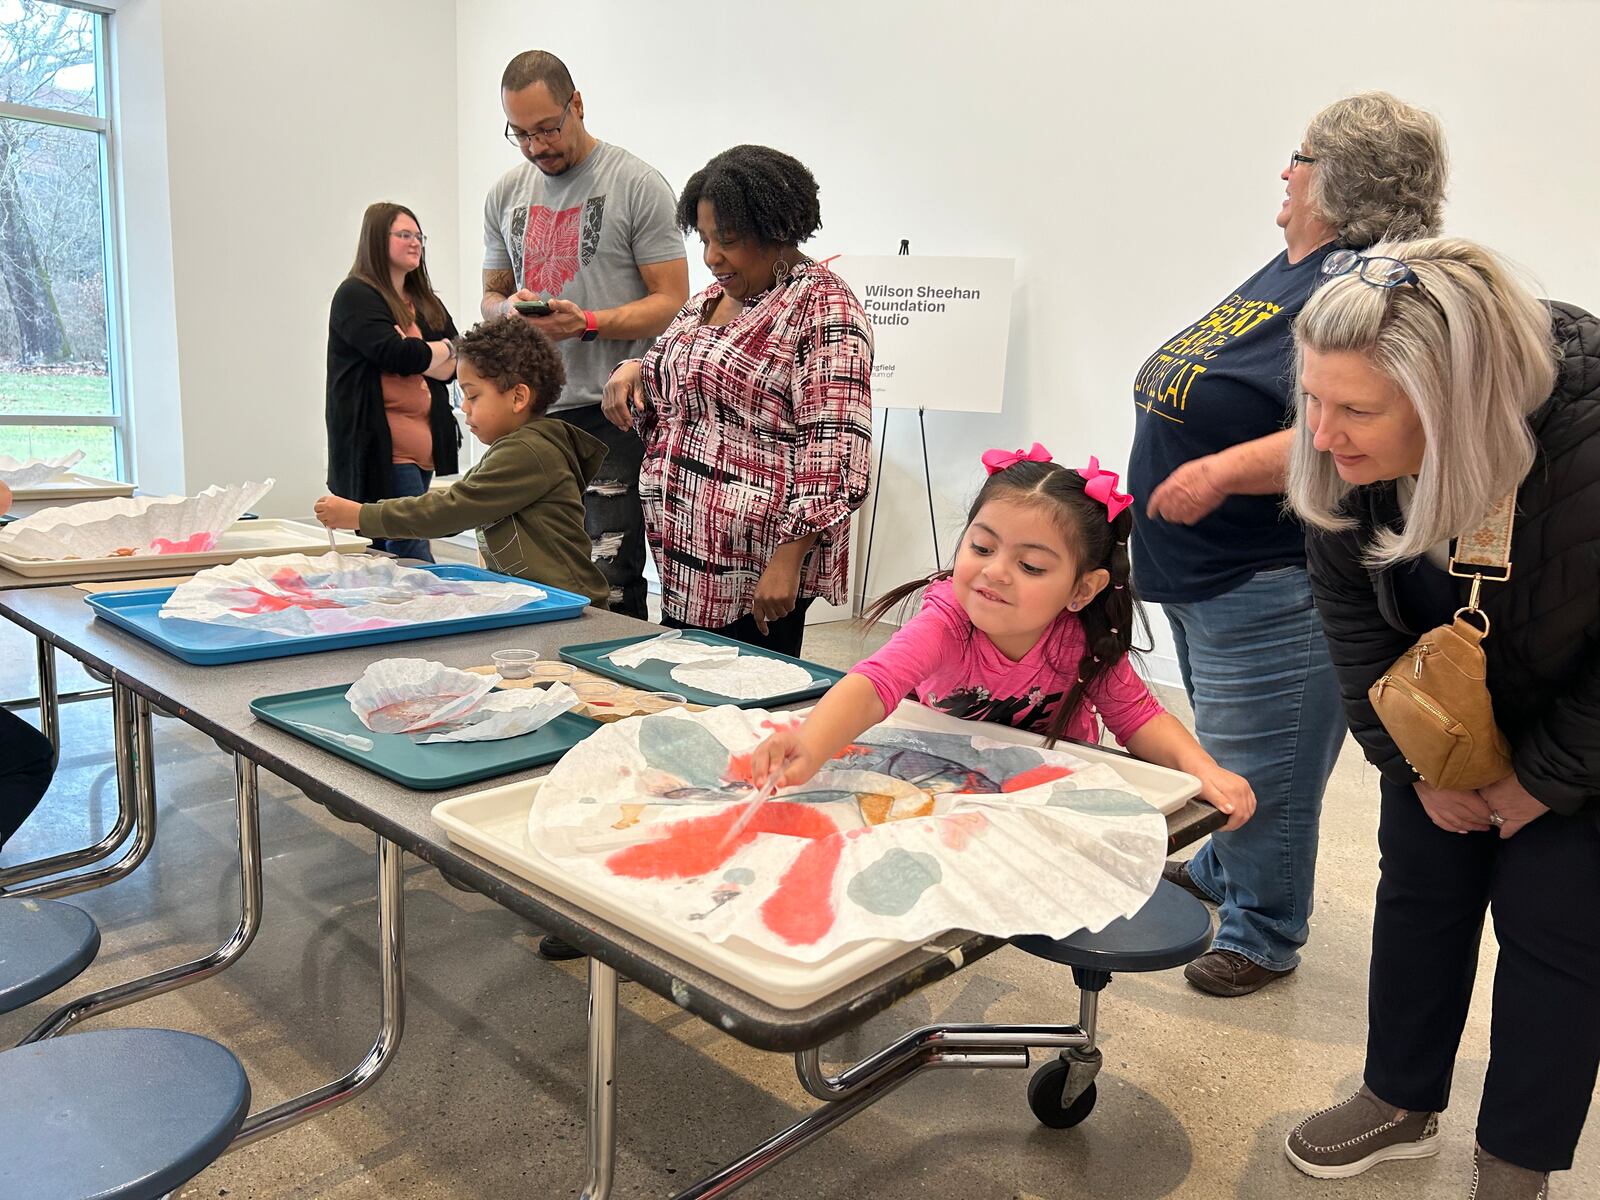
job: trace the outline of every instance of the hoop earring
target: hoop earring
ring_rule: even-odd
[[[790,265],[780,258],[775,261],[773,269],[773,274],[774,286],[780,285],[787,277],[791,269]]]

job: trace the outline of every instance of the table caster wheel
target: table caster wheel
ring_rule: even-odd
[[[1030,1107],[1041,1124],[1051,1128],[1062,1129],[1074,1127],[1088,1117],[1094,1107],[1097,1097],[1096,1084],[1092,1081],[1071,1101],[1063,1104],[1063,1093],[1068,1080],[1069,1066],[1059,1058],[1046,1064],[1033,1075],[1028,1088],[1028,1099]]]

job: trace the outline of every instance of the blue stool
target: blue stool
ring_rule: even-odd
[[[100,932],[90,916],[75,906],[58,901],[0,897],[0,1013],[10,1012],[54,991],[81,973],[93,960],[101,946]]]
[[[251,1087],[238,1060],[224,1047],[196,1035],[163,1029],[119,1029],[70,1034],[0,1052],[0,1147],[0,1196],[47,1200],[157,1200],[196,1176],[226,1150],[248,1114]]]
[[[1119,918],[1097,933],[1080,932],[1063,939],[1029,936],[1013,938],[1012,943],[1029,954],[1070,966],[1081,995],[1080,1023],[1090,1036],[1087,1047],[1067,1050],[1036,1072],[1029,1084],[1029,1105],[1040,1122],[1055,1129],[1073,1127],[1088,1116],[1096,1101],[1095,1078],[1101,1066],[1101,1053],[1095,1044],[1095,1024],[1099,994],[1110,982],[1114,972],[1143,972],[1169,969],[1187,964],[1208,949],[1211,941],[1211,916],[1204,905],[1183,889],[1163,880],[1143,907],[1130,918]]]

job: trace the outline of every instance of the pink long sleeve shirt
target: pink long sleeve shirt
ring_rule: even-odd
[[[1076,676],[1087,642],[1078,615],[1065,610],[1021,661],[1009,660],[972,622],[955,597],[951,582],[946,578],[928,586],[921,609],[883,648],[851,669],[871,681],[887,714],[911,693],[924,704],[960,718],[996,722],[1043,733]],[[1093,743],[1099,740],[1101,717],[1117,741],[1125,745],[1141,726],[1165,711],[1124,657],[1087,689],[1087,702],[1068,719],[1064,735]]]

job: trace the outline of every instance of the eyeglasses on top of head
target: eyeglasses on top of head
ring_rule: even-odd
[[[560,135],[570,114],[572,102],[570,98],[563,107],[562,115],[555,125],[543,127],[528,131],[515,130],[507,120],[502,134],[508,142],[519,147],[528,145],[536,141],[546,145]]]
[[[1408,283],[1425,292],[1425,288],[1417,275],[1402,259],[1386,256],[1367,256],[1350,249],[1341,249],[1328,254],[1319,271],[1324,278],[1331,278],[1357,271],[1362,281],[1372,286],[1388,290]]]

